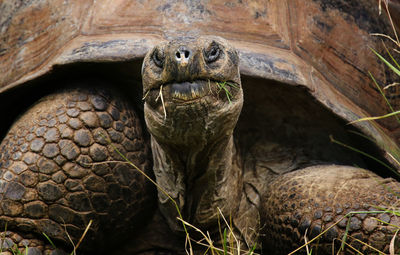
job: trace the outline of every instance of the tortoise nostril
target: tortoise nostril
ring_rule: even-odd
[[[189,60],[191,56],[191,51],[184,46],[181,46],[175,53],[175,57],[178,62],[184,61],[185,62],[189,61]]]

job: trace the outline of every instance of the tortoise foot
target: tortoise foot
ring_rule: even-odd
[[[342,245],[345,254],[352,254],[358,251],[364,254],[368,254],[379,251],[388,253],[391,240],[400,226],[400,218],[390,212],[400,205],[400,183],[392,179],[384,179],[367,170],[352,167],[332,165],[328,166],[314,166],[283,175],[273,181],[269,191],[263,198],[263,213],[265,222],[264,235],[264,247],[270,250],[270,254],[285,254],[293,251],[305,243],[305,239],[310,240],[315,239],[307,247],[313,250],[312,254],[336,254]],[[301,254],[307,250],[303,247],[297,254]],[[399,245],[396,241],[394,249],[399,250]]]

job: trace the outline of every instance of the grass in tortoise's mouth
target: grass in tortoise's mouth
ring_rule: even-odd
[[[156,104],[160,99],[163,108],[164,114],[165,119],[166,115],[165,103],[164,99],[165,97],[170,100],[178,104],[182,103],[184,104],[193,103],[199,100],[204,97],[212,95],[219,99],[221,91],[225,95],[228,102],[232,103],[233,94],[234,90],[240,89],[239,85],[235,83],[230,81],[226,81],[204,80],[199,79],[199,80],[179,82],[168,83],[160,85],[160,87],[151,89],[146,92],[143,98],[144,101],[151,92],[153,99],[155,96],[155,100]]]
[[[222,92],[226,95],[227,100],[231,103],[231,100],[233,96],[233,89],[239,89],[239,85],[235,83],[230,81],[225,81],[203,80],[199,80],[169,83],[163,84],[159,86],[161,87],[151,89],[146,92],[143,98],[145,100],[149,93],[154,92],[158,92],[157,100],[162,99],[167,93],[172,100],[179,102],[189,102],[206,96],[211,94],[216,95]]]

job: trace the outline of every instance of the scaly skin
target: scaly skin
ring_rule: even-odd
[[[143,222],[147,215],[151,215],[154,188],[145,181],[143,176],[127,165],[115,151],[112,146],[117,148],[142,170],[149,171],[148,148],[143,137],[139,119],[123,99],[106,90],[98,89],[70,89],[49,96],[43,99],[18,119],[1,144],[0,169],[0,181],[1,203],[0,228],[4,230],[7,223],[7,230],[22,237],[13,240],[21,248],[28,247],[39,252],[50,252],[51,247],[42,234],[43,231],[54,241],[61,241],[60,248],[71,244],[63,227],[64,223],[69,234],[76,245],[90,219],[94,221],[81,248],[94,252],[113,245],[119,239],[123,239],[126,234],[134,234],[139,222]]]
[[[218,208],[232,220],[231,224],[244,249],[257,244],[260,251],[269,254],[285,254],[302,244],[306,231],[308,240],[351,211],[373,210],[374,206],[397,207],[400,201],[396,194],[400,189],[400,183],[391,179],[384,179],[369,171],[354,167],[334,165],[319,151],[323,145],[308,144],[307,149],[291,148],[291,143],[267,139],[269,132],[264,133],[249,144],[249,148],[240,148],[241,139],[235,140],[233,133],[243,105],[243,95],[238,66],[238,56],[234,48],[222,38],[217,37],[183,38],[157,46],[145,56],[142,72],[145,99],[144,112],[146,124],[151,136],[154,171],[157,183],[176,201],[185,220],[209,233],[218,244]],[[26,245],[38,254],[59,253],[46,243],[41,233],[45,233],[65,247],[69,243],[62,224],[76,242],[89,220],[93,219],[94,223],[82,246],[94,253],[143,254],[185,254],[182,226],[176,219],[178,215],[174,206],[162,192],[158,192],[158,210],[153,211],[152,206],[157,200],[153,195],[154,187],[132,168],[123,162],[107,162],[121,159],[100,133],[105,135],[123,154],[145,171],[149,171],[148,151],[136,113],[121,98],[103,90],[93,89],[70,89],[45,98],[26,113],[14,124],[1,145],[0,222],[3,228],[8,223],[7,243],[15,242],[21,249]],[[349,242],[361,251],[369,253],[369,249],[354,238],[387,252],[394,227],[378,223],[374,217],[395,225],[399,224],[397,217],[387,213],[378,215],[370,214],[354,215],[349,222]],[[336,250],[347,226],[344,220],[324,235],[313,249],[313,254],[330,254],[333,240]],[[128,234],[134,245],[119,252],[106,250]],[[293,133],[291,122],[282,121],[282,132]],[[308,127],[306,121],[299,129],[302,135]],[[346,246],[345,253],[351,254],[352,250]],[[228,98],[221,85],[230,93]],[[296,139],[295,144],[305,145]],[[194,248],[202,254],[201,248]]]
[[[236,52],[224,39],[210,37],[197,40],[189,38],[170,42],[156,47],[145,57],[143,65],[143,89],[146,96],[145,107],[145,118],[148,129],[150,131],[155,173],[157,183],[176,200],[184,218],[202,227],[206,227],[213,233],[217,233],[217,220],[218,214],[217,207],[221,209],[225,215],[236,215],[239,204],[235,203],[241,199],[242,182],[239,169],[232,164],[233,141],[232,136],[233,129],[236,124],[242,105],[243,100],[238,67],[238,57]],[[163,193],[159,191],[159,200],[160,208],[171,228],[177,231],[182,230],[182,225],[176,221],[177,213],[176,209]],[[228,82],[232,85],[225,85],[231,94],[229,101],[224,91],[219,91],[217,82]],[[162,90],[162,100],[156,100]]]
[[[216,215],[217,208],[221,208],[224,214],[232,217],[232,223],[239,238],[251,247],[254,243],[263,244],[262,250],[270,254],[285,254],[301,245],[306,231],[309,239],[317,234],[351,211],[370,210],[377,206],[399,205],[400,199],[379,183],[383,182],[393,190],[400,190],[400,185],[396,180],[382,178],[369,171],[354,167],[324,164],[310,159],[307,164],[307,153],[298,159],[290,154],[290,148],[282,148],[277,162],[272,159],[274,154],[247,158],[242,158],[245,153],[237,153],[234,144],[233,131],[242,106],[243,100],[236,52],[227,42],[220,38],[210,37],[196,39],[181,39],[157,46],[145,56],[142,72],[144,93],[146,95],[145,112],[146,124],[151,134],[151,138],[155,173],[158,183],[177,201],[185,219],[213,234],[217,231]],[[377,223],[372,213],[353,216],[350,221],[349,243],[362,251],[367,252],[372,250],[350,238],[360,238],[363,242],[388,252],[388,245],[393,234],[393,228]],[[339,239],[344,235],[346,224],[342,222],[318,241],[319,249],[313,248],[313,254],[331,254],[333,239],[340,247]],[[180,231],[176,210],[163,194],[159,192],[159,203],[161,211],[174,231]],[[226,82],[236,83],[237,89],[229,87],[232,97],[229,102],[224,93],[219,93],[217,82]],[[193,93],[189,89],[203,86],[202,80],[209,82],[208,90]],[[248,160],[264,167],[256,170],[241,165]],[[278,164],[291,168],[280,174],[272,171]],[[397,217],[386,214],[380,216],[397,225]],[[219,55],[210,61],[208,57],[215,48],[219,48]],[[260,139],[250,150],[256,151],[264,147]],[[301,165],[315,165],[301,170]],[[355,252],[346,246],[346,253]],[[314,150],[322,149],[318,146]]]
[[[357,240],[359,240],[381,251],[388,251],[390,242],[400,223],[400,218],[390,213],[371,213],[354,214],[349,218],[342,218],[350,212],[371,211],[380,211],[386,208],[392,210],[399,207],[400,201],[398,196],[400,189],[399,183],[392,179],[384,179],[369,171],[354,167],[331,165],[310,167],[299,170],[277,177],[269,186],[263,198],[262,207],[265,224],[264,234],[267,248],[273,248],[268,250],[268,254],[279,254],[288,253],[304,243],[304,234],[307,229],[309,240],[317,235],[337,222],[340,222],[327,231],[319,241],[309,245],[317,254],[332,254],[332,243],[337,251],[347,226],[351,237],[346,239],[349,244],[364,254],[377,252]],[[393,225],[388,227],[373,218],[377,218]],[[348,249],[348,253],[352,252]]]

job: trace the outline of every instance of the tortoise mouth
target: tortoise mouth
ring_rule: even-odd
[[[169,91],[173,100],[192,101],[203,97],[206,96],[212,92],[210,86],[207,86],[207,82],[203,80],[195,80],[197,81],[188,82],[190,81],[179,83],[175,83],[167,84],[166,87],[169,88]],[[210,82],[208,82],[208,85],[210,85]]]
[[[166,83],[150,90],[145,96],[144,113],[147,126],[151,134],[159,140],[166,144],[173,144],[186,147],[217,139],[229,133],[227,130],[233,129],[241,110],[243,101],[242,85],[226,81],[222,82],[209,80],[198,80]]]
[[[161,85],[157,88],[153,88],[146,92],[144,97],[147,103],[153,105],[159,101],[180,104],[189,104],[197,102],[206,97],[210,97],[214,101],[218,101],[220,100],[230,102],[234,100],[235,96],[241,90],[240,85],[232,81],[227,81],[203,80],[199,79],[200,80],[166,83]]]

